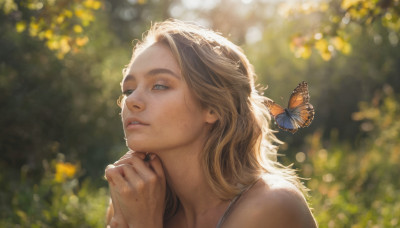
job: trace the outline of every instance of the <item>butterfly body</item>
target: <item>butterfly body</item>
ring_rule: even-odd
[[[300,128],[309,126],[312,121],[314,117],[315,112],[313,106],[309,102],[310,97],[308,90],[308,86],[306,82],[302,82],[295,88],[290,97],[287,108],[283,108],[272,100],[264,101],[279,128],[294,133]]]

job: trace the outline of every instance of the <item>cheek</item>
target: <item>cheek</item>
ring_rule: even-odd
[[[183,105],[180,105],[173,110],[171,109],[169,113],[168,119],[165,120],[168,121],[174,126],[171,127],[175,127],[180,129],[179,130],[183,131],[183,134],[188,133],[195,130],[204,124],[203,122],[203,118],[201,114],[203,112],[198,108],[193,106],[189,106],[185,103],[181,104]]]

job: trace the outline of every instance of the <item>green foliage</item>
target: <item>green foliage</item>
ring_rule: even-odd
[[[103,14],[98,14],[96,23],[84,32],[93,41],[81,48],[82,52],[67,56],[62,60],[58,59],[53,52],[48,50],[43,42],[32,38],[26,33],[19,33],[14,30],[12,21],[0,20],[0,30],[8,32],[0,34],[0,107],[2,115],[0,119],[0,166],[7,167],[18,173],[22,165],[27,165],[32,178],[41,177],[40,165],[43,159],[53,159],[57,153],[64,153],[69,159],[81,161],[86,175],[100,177],[107,162],[124,148],[121,124],[118,114],[119,108],[116,103],[120,93],[121,68],[129,61],[129,48],[122,49],[109,33],[103,33],[100,40],[96,38],[98,33],[104,31],[107,26]]]
[[[385,86],[383,94],[377,94],[371,103],[361,103],[359,112],[354,113],[353,118],[358,121],[363,121],[361,128],[368,136],[360,141],[359,145],[353,148],[337,141],[334,137],[329,141],[322,143],[321,135],[318,131],[308,138],[308,161],[302,164],[304,177],[309,177],[308,186],[311,190],[311,204],[315,209],[314,213],[322,227],[396,227],[400,225],[400,183],[398,179],[400,156],[400,98],[398,94],[394,94],[391,87]]]
[[[22,1],[6,0],[0,2],[0,8],[11,20],[15,21],[15,30],[20,33],[27,30],[30,36],[45,41],[46,46],[57,53],[57,57],[61,59],[69,52],[78,52],[82,46],[86,45],[89,39],[83,32],[84,28],[89,26],[94,20],[94,12],[102,6],[102,2],[95,0],[73,1],[65,0],[61,1],[49,0],[36,0]]]
[[[302,170],[301,176],[309,178],[307,184],[311,191],[311,203],[321,227],[399,227],[399,184],[397,176],[400,153],[399,118],[400,64],[398,0],[380,1],[292,1],[292,8],[285,4],[253,0],[249,5],[242,1],[229,0],[215,1],[199,1],[197,8],[193,7],[194,1],[121,0],[105,1],[86,0],[82,1],[0,0],[0,152],[0,227],[103,227],[108,194],[103,176],[105,166],[126,150],[116,103],[120,92],[121,68],[129,62],[133,40],[138,39],[153,21],[159,21],[173,16],[179,19],[196,21],[211,27],[243,47],[255,69],[261,86],[268,86],[265,95],[284,105],[294,87],[302,80],[309,82],[311,101],[317,111],[312,125],[293,135],[282,133],[277,134],[286,144],[280,152],[287,155],[284,161],[290,163],[297,159],[296,167]],[[375,93],[376,89],[384,87],[383,92]]]
[[[108,200],[107,184],[102,178],[106,164],[115,159],[125,150],[120,120],[118,114],[119,110],[116,101],[120,93],[121,68],[129,61],[130,49],[129,44],[121,45],[116,37],[107,32],[107,16],[99,11],[96,15],[96,22],[87,27],[80,33],[75,33],[70,21],[64,21],[60,32],[68,32],[63,35],[74,37],[85,36],[92,40],[73,55],[65,55],[61,60],[58,51],[49,51],[47,38],[42,40],[32,36],[27,27],[25,31],[16,31],[15,27],[17,22],[15,16],[21,15],[15,11],[6,12],[0,11],[0,30],[5,32],[0,33],[0,110],[2,114],[0,120],[0,183],[2,187],[0,191],[0,227],[104,227],[105,211]],[[65,154],[66,160],[71,161],[70,165],[57,158],[57,154]],[[79,173],[72,175],[75,166],[79,164]],[[62,9],[61,2],[57,2],[54,10]],[[57,15],[43,13],[49,19]],[[22,6],[13,10],[23,10]],[[31,21],[40,20],[39,16]],[[17,5],[25,3],[19,0]],[[72,27],[71,31],[63,30]]]
[[[400,87],[399,67],[398,62],[400,58],[400,45],[394,46],[386,39],[382,39],[380,43],[376,43],[376,39],[368,35],[367,29],[360,31],[356,29],[347,31],[351,38],[352,52],[346,55],[337,53],[336,57],[327,62],[321,59],[318,53],[314,53],[307,59],[293,57],[288,45],[292,32],[298,30],[307,31],[308,27],[312,27],[312,19],[305,17],[299,17],[296,21],[288,20],[282,22],[282,18],[270,19],[269,23],[265,23],[262,40],[253,44],[247,44],[244,49],[255,67],[259,83],[263,86],[269,86],[264,94],[282,105],[287,105],[290,93],[300,81],[304,80],[309,83],[311,102],[314,106],[316,111],[315,118],[311,126],[294,135],[280,133],[279,135],[291,148],[295,149],[302,146],[306,134],[313,132],[322,127],[323,138],[329,137],[329,133],[334,129],[338,130],[339,139],[354,143],[360,135],[359,130],[360,122],[351,120],[351,114],[356,111],[359,102],[372,99],[375,90],[387,83],[391,85],[395,91],[399,91]],[[382,33],[387,29],[380,26]],[[284,151],[284,153],[291,153],[291,151]],[[376,26],[375,30],[380,29]]]
[[[313,49],[317,51],[323,60],[329,61],[337,52],[345,54],[349,54],[352,49],[350,42],[352,36],[348,32],[356,29],[360,30],[366,28],[372,37],[383,36],[387,36],[393,47],[398,44],[400,32],[400,1],[396,0],[331,0],[318,2],[312,1],[299,2],[296,4],[286,4],[281,10],[286,17],[296,20],[304,15],[308,18],[314,18],[313,23],[305,30],[303,29],[299,30],[292,35],[290,46],[296,57],[307,58],[311,56]],[[373,28],[382,26],[387,29],[384,33]]]
[[[108,192],[106,188],[94,188],[89,179],[79,180],[79,164],[64,163],[62,154],[57,160],[52,160],[49,164],[46,160],[42,163],[45,171],[42,178],[38,182],[34,182],[26,176],[26,167],[22,168],[21,176],[18,184],[2,175],[0,179],[0,183],[3,187],[0,192],[0,196],[9,196],[8,198],[0,197],[2,204],[2,212],[0,218],[0,227],[101,227],[105,227],[105,212],[108,205]],[[65,176],[59,179],[60,174]]]

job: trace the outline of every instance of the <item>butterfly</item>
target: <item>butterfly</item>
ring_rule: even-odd
[[[289,99],[288,107],[284,109],[273,101],[269,99],[264,102],[270,113],[273,116],[278,127],[286,131],[288,131],[294,134],[300,128],[306,127],[310,125],[314,117],[315,112],[313,106],[309,102],[310,98],[308,88],[308,84],[303,81],[294,89]]]

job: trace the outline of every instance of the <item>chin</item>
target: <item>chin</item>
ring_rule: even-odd
[[[125,135],[125,141],[126,145],[130,150],[137,151],[141,151],[145,145],[143,145],[144,140],[139,137],[138,137],[134,135]]]
[[[151,152],[151,148],[150,148],[147,146],[143,145],[143,143],[133,142],[127,141],[126,144],[129,149],[133,151],[140,152]]]

